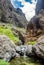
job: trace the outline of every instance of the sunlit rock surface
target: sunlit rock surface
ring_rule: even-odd
[[[15,44],[11,41],[10,40],[7,36],[3,35],[0,35],[0,58],[6,61],[10,61],[10,59],[16,55],[15,48]]]

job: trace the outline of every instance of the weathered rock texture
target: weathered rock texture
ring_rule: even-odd
[[[41,34],[44,34],[44,0],[37,0],[36,8],[35,13],[36,13],[34,17],[32,18],[31,19],[28,24],[27,27],[27,31],[29,32],[28,36],[29,34],[29,37],[34,37],[38,38]]]
[[[0,22],[6,23],[10,23],[17,26],[22,27],[26,27],[27,23],[27,21],[24,14],[23,14],[22,10],[18,8],[19,9],[15,9],[12,5],[10,0],[0,0]]]
[[[36,10],[36,14],[39,14],[40,10],[43,9],[44,9],[44,0],[37,0]]]
[[[36,55],[33,53],[32,47],[34,46],[30,45],[22,45],[20,46],[16,46],[16,49],[15,49],[17,53],[18,53],[22,56],[26,57],[27,56],[31,56],[29,57],[34,56]]]
[[[39,14],[34,16],[30,21],[27,26],[27,31],[28,31],[30,36],[34,37],[35,35],[35,37],[41,35],[39,34],[44,34],[44,10],[41,10]]]
[[[40,58],[44,59],[44,35],[40,37],[37,41],[35,45],[33,45],[33,50],[36,55]]]
[[[3,35],[0,35],[0,59],[4,59],[6,61],[10,61],[10,59],[14,57],[15,56],[16,56],[15,48],[15,44],[11,41],[10,40],[7,36]]]

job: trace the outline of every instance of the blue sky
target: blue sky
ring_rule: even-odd
[[[26,18],[28,21],[35,15],[35,11],[36,3],[37,0],[11,0],[12,5],[16,8],[18,8],[22,9],[23,13],[25,14]]]
[[[12,2],[13,2],[15,8],[18,8],[23,7],[22,3],[21,2],[17,0],[13,0]]]

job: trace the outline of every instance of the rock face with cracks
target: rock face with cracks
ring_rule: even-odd
[[[44,9],[44,0],[37,0],[36,9],[35,11],[37,15],[38,15],[41,9]]]
[[[10,40],[7,36],[3,35],[0,35],[0,59],[2,59],[6,61],[10,61],[12,59],[10,58],[23,56],[25,57],[27,56],[31,57],[34,57],[35,55],[40,58],[44,59],[44,35],[39,38],[34,45],[23,45],[17,46],[11,41]]]
[[[27,23],[26,17],[25,16],[21,9],[17,8],[17,9],[12,6],[11,0],[0,0],[0,22],[12,24],[15,26],[22,27],[26,27]]]
[[[37,41],[35,45],[33,45],[33,50],[36,55],[41,58],[44,59],[44,35],[40,37]]]
[[[15,48],[15,44],[11,41],[10,40],[7,36],[3,35],[0,35],[0,59],[4,59],[6,61],[10,61],[10,59],[16,55]]]
[[[38,37],[43,34],[44,34],[44,10],[41,10],[38,15],[35,15],[30,21],[27,26],[27,30],[29,33],[30,37],[37,37],[38,35]]]

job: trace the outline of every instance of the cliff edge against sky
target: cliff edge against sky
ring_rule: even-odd
[[[6,23],[10,23],[16,26],[22,27],[26,27],[27,23],[27,21],[23,12],[21,12],[23,11],[18,8],[16,10],[12,5],[10,0],[0,0],[0,22]]]
[[[35,10],[36,14],[39,14],[40,10],[43,9],[44,9],[44,0],[37,0],[36,8],[36,12]]]

